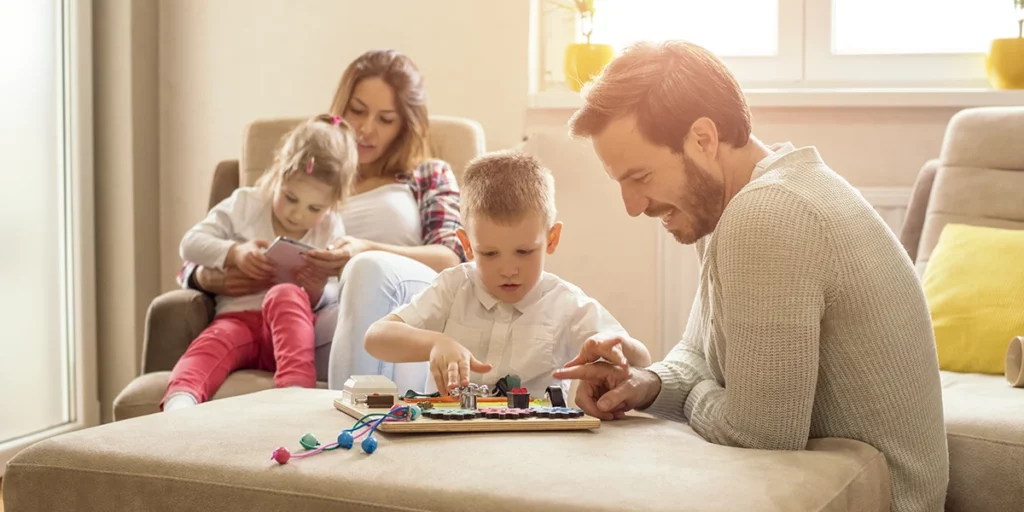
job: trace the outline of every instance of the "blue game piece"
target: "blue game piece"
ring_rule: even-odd
[[[372,437],[367,437],[362,441],[361,446],[364,452],[368,454],[372,454],[376,449],[378,444],[376,440]]]
[[[345,449],[351,449],[354,443],[354,439],[351,432],[345,431],[338,435],[338,445]]]

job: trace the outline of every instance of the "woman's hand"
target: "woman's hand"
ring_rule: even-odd
[[[197,267],[195,277],[196,283],[201,290],[217,295],[236,297],[261,292],[270,288],[274,282],[270,280],[253,279],[236,267],[230,267],[225,270],[221,270],[204,267]]]
[[[305,256],[309,264],[314,267],[330,272],[334,275],[338,275],[348,262],[352,258],[360,253],[371,249],[371,245],[368,241],[358,238],[347,236],[339,240],[333,244],[328,246],[326,250],[316,250],[307,252]]]
[[[437,338],[430,352],[429,358],[430,370],[438,390],[442,396],[448,396],[450,389],[457,387],[464,387],[469,384],[470,372],[486,373],[492,369],[492,365],[483,363],[477,360],[468,349],[453,339],[441,333]]]
[[[318,269],[307,266],[295,268],[293,274],[296,284],[306,291],[310,299],[310,304],[314,307],[319,303],[330,275]]]
[[[256,280],[271,280],[275,275],[275,269],[273,263],[265,256],[264,251],[270,244],[264,240],[253,240],[242,244],[232,246],[227,255],[227,267],[236,267],[249,277]]]

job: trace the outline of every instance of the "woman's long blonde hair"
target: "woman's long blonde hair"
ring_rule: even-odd
[[[332,187],[332,209],[337,209],[348,196],[351,183],[358,170],[358,152],[353,129],[339,116],[322,114],[303,122],[291,130],[282,140],[270,168],[261,176],[255,185],[270,198],[276,189],[285,181],[297,173],[304,173]]]
[[[385,49],[368,51],[360,56],[347,67],[340,80],[329,111],[332,115],[345,116],[353,91],[361,80],[377,76],[393,89],[398,112],[403,123],[400,132],[381,157],[382,161],[371,166],[371,171],[380,176],[400,176],[406,174],[430,156],[428,143],[429,121],[422,76],[412,60],[398,51]]]

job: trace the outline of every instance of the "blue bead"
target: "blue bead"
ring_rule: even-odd
[[[364,452],[368,454],[373,453],[376,449],[378,444],[375,438],[367,437],[362,441],[361,446]]]
[[[351,432],[345,431],[338,435],[337,441],[338,445],[345,449],[351,449],[354,443],[354,439]]]

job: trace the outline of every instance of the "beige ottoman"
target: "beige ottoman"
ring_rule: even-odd
[[[9,463],[3,481],[6,512],[119,511],[232,511],[441,510],[450,511],[503,510],[628,510],[889,511],[890,479],[883,456],[870,446],[853,440],[825,439],[811,441],[808,452],[773,452],[732,448],[708,444],[687,426],[636,415],[624,421],[605,422],[596,431],[422,435],[379,434],[379,449],[370,456],[358,449],[327,452],[281,466],[269,458],[279,444],[297,451],[299,438],[307,431],[328,442],[355,422],[331,407],[339,391],[294,389],[269,390],[210,402],[191,409],[139,417],[57,437],[25,449]]]

